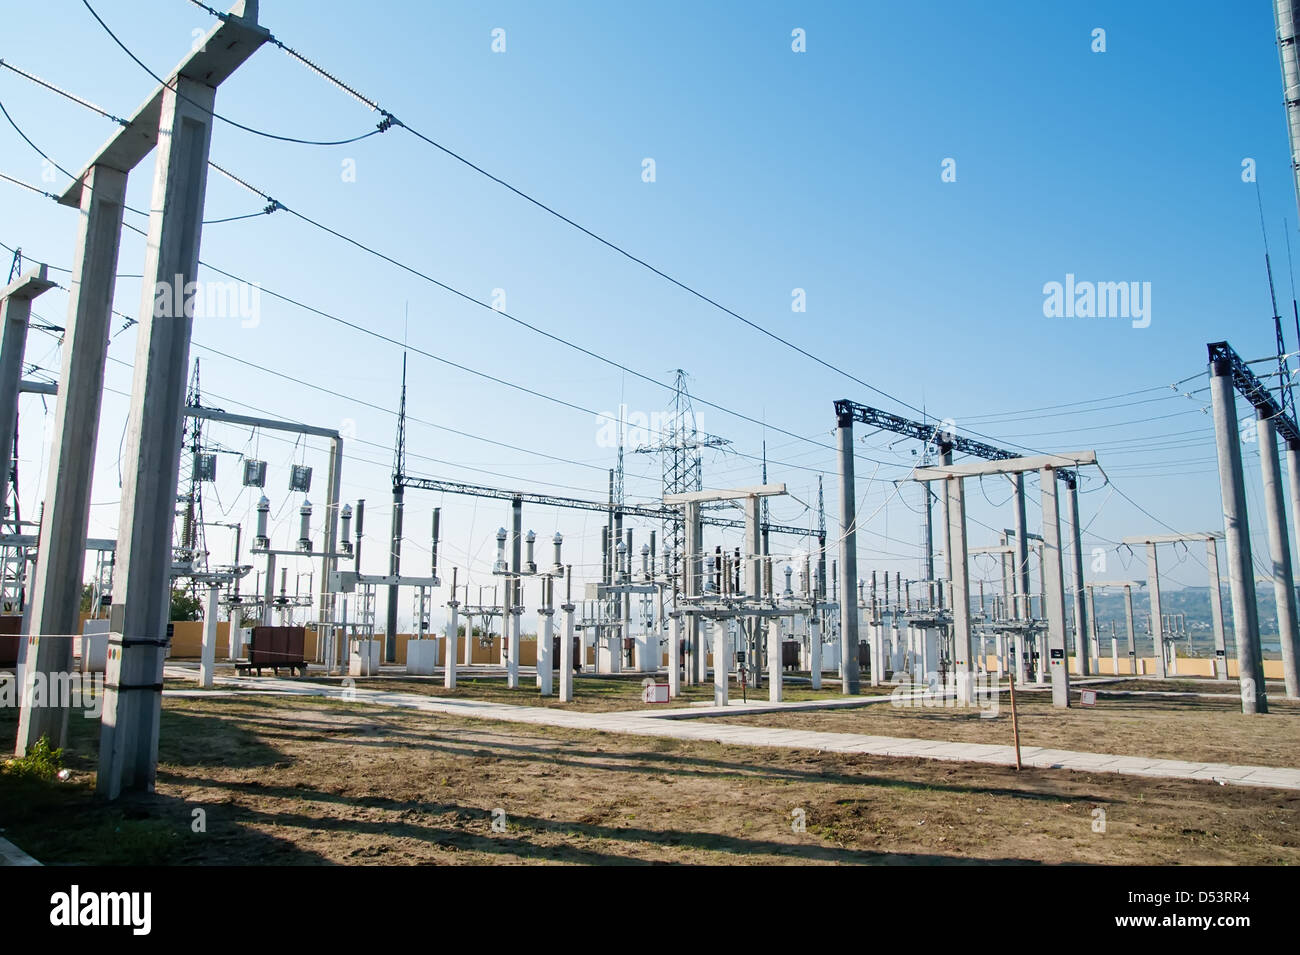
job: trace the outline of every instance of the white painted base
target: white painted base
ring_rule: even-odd
[[[382,641],[374,640],[367,641],[353,641],[349,663],[349,676],[373,676],[379,674],[382,649]]]
[[[438,657],[438,639],[428,638],[421,640],[409,640],[406,645],[406,674],[411,675],[434,675]]]

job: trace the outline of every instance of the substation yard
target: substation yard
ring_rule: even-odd
[[[92,795],[99,722],[72,715],[66,762],[73,776],[60,784],[9,780],[0,786],[0,815],[8,837],[46,864],[97,863],[305,864],[666,863],[726,864],[861,863],[1300,864],[1300,791],[1193,781],[774,748],[657,738],[416,712],[363,702],[219,690],[164,698],[156,794],[107,804]],[[1101,696],[1095,708],[1053,712],[1043,693],[1019,696],[1023,744],[1294,767],[1298,750],[1294,705],[1272,700],[1269,716],[1244,717],[1225,699]],[[1011,739],[1006,698],[997,719],[981,719],[976,711],[894,707],[885,701],[848,709],[710,717],[709,721],[807,727],[830,731],[1004,743]],[[629,678],[580,679],[578,690],[582,709],[639,709],[640,680]],[[531,685],[509,692],[499,680],[465,680],[454,696],[533,705],[542,702]],[[359,687],[444,694],[424,680],[358,680]],[[0,745],[10,745],[16,731],[14,712],[0,710]],[[504,810],[506,832],[492,831],[496,809]],[[194,832],[195,810],[203,810],[206,832]],[[1095,831],[1099,808],[1104,812],[1105,832]],[[77,827],[50,823],[76,817]],[[791,825],[801,814],[805,832]]]

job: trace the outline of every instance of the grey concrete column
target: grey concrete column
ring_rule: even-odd
[[[274,587],[274,582],[276,566],[276,554],[266,554],[267,561],[263,589],[263,600],[262,623],[265,627],[274,625],[273,613]]]
[[[1222,360],[1210,363],[1210,387],[1215,425],[1217,457],[1224,519],[1225,541],[1233,612],[1234,634],[1241,690],[1243,714],[1267,713],[1267,695],[1263,679],[1257,605],[1250,545],[1250,536],[1231,361]]]
[[[809,655],[810,667],[810,684],[812,689],[821,689],[822,683],[822,642],[820,618],[814,615],[810,618],[809,629],[810,651]]]
[[[727,651],[727,619],[717,618],[711,621],[713,633],[714,679],[714,706],[728,706],[729,680],[730,676],[729,655]]]
[[[1095,601],[1095,595],[1092,587],[1088,586],[1085,591],[1086,595],[1086,625],[1088,629],[1088,641],[1094,647],[1098,646],[1099,636],[1096,630]],[[1085,667],[1080,669],[1081,675],[1087,675],[1089,671]],[[1100,661],[1098,660],[1098,673],[1100,673]]]
[[[553,610],[548,608],[541,611],[541,626],[539,636],[539,645],[537,655],[537,667],[540,678],[540,693],[543,697],[552,695],[553,679],[552,648],[553,644],[554,630]]]
[[[781,702],[783,698],[783,656],[781,624],[780,618],[773,617],[768,619],[767,626],[767,641],[769,696],[769,702]]]
[[[332,606],[331,577],[338,568],[338,559],[334,556],[338,550],[338,526],[341,504],[341,479],[343,442],[341,438],[331,438],[328,462],[327,489],[328,496],[323,531],[323,553],[321,568],[321,579],[319,588],[318,623],[329,619]],[[361,572],[358,565],[355,570]]]
[[[680,696],[681,684],[681,636],[682,632],[680,611],[672,611],[669,616],[668,678],[670,699],[676,699]]]
[[[98,165],[88,171],[81,194],[81,212],[71,275],[68,311],[36,565],[29,594],[25,681],[34,680],[36,673],[68,672],[72,665],[72,644],[67,637],[77,631],[94,464],[126,188],[127,174]],[[66,709],[46,706],[35,712],[23,707],[15,749],[21,755],[42,736],[61,738],[67,717]],[[0,411],[8,428],[14,425],[13,411]],[[12,429],[0,450],[7,456],[12,444]],[[5,349],[9,349],[10,320],[5,319]],[[6,299],[6,315],[19,303]],[[3,466],[3,481],[8,482],[9,466]],[[176,496],[174,486],[167,501]],[[55,639],[41,641],[42,634]]]
[[[680,558],[683,578],[682,591],[686,598],[698,597],[700,590],[700,583],[702,536],[701,511],[699,502],[687,502],[684,506],[684,553]],[[705,664],[702,642],[701,623],[697,615],[691,613],[686,619],[686,647],[687,653],[685,678],[687,685],[696,685],[704,682]]]
[[[22,379],[22,367],[31,314],[31,302],[55,284],[47,280],[47,266],[41,265],[22,275],[0,292],[0,407],[0,508],[7,507],[18,401]],[[77,288],[74,283],[73,291],[75,297]]]
[[[969,588],[969,575],[964,496],[964,478],[950,476],[944,482],[948,530],[949,552],[946,557],[952,586],[953,655],[957,702],[959,706],[969,706],[972,701],[972,651]]]
[[[761,525],[761,498],[752,495],[744,501],[745,521],[745,595],[756,603],[762,595],[762,570],[760,529]],[[760,687],[761,673],[760,635],[762,631],[763,618],[755,616],[744,621],[753,637],[747,661],[751,684],[756,690]]]
[[[1073,551],[1071,563],[1076,636],[1076,649],[1078,672],[1085,676],[1090,674],[1090,660],[1093,644],[1091,626],[1093,619],[1090,607],[1085,607],[1084,582],[1084,566],[1082,550],[1082,527],[1079,514],[1077,480],[1067,481]]]
[[[503,614],[503,622],[502,626],[503,638],[507,640],[506,664],[507,678],[507,688],[516,690],[519,686],[519,670],[520,616],[523,608],[511,605]],[[508,595],[512,588],[507,580],[505,590]]]
[[[1147,543],[1148,587],[1150,606],[1151,627],[1157,679],[1166,679],[1168,675],[1163,623],[1161,608],[1158,561],[1158,549],[1155,543]]]
[[[1039,472],[1042,494],[1043,544],[1042,573],[1044,593],[1044,613],[1048,624],[1046,646],[1054,706],[1060,708],[1069,707],[1069,677],[1066,658],[1064,578],[1056,476],[1053,468],[1044,468]]]
[[[843,677],[842,690],[847,696],[860,693],[859,646],[859,618],[857,605],[856,520],[853,431],[853,419],[851,413],[843,413],[838,418],[840,485],[841,548],[840,570],[841,669]]]
[[[1127,640],[1127,652],[1130,675],[1136,675],[1137,671],[1135,640],[1135,629],[1132,590],[1131,586],[1126,584],[1124,587]]]
[[[457,655],[459,622],[458,617],[459,602],[455,598],[455,589],[453,586],[452,597],[447,603],[450,612],[448,622],[447,639],[444,654],[444,688],[449,689],[455,689],[457,681]],[[468,642],[471,636],[467,628],[466,641]]]
[[[1225,682],[1229,679],[1226,655],[1225,631],[1220,586],[1220,578],[1218,566],[1217,543],[1216,538],[1210,537],[1207,541],[1207,564],[1209,583],[1209,591],[1215,652],[1214,666],[1216,678]]]
[[[213,685],[215,658],[215,648],[217,637],[219,585],[211,583],[208,589],[208,595],[204,613],[204,623],[200,664],[200,686],[204,689],[212,689]]]
[[[400,573],[401,544],[403,535],[404,489],[399,484],[393,488],[393,509],[391,517],[389,575],[396,578]],[[387,588],[385,649],[384,658],[387,663],[395,663],[397,642],[399,587],[395,584],[390,584]]]
[[[1257,416],[1263,495],[1280,644],[1286,695],[1290,699],[1300,698],[1300,677],[1297,673],[1297,647],[1296,600],[1286,520],[1284,496],[1278,459],[1276,424],[1266,411],[1260,410]]]
[[[193,286],[197,272],[215,89],[182,76],[161,92],[160,128],[145,262],[131,404],[122,463],[123,475],[115,583],[97,787],[100,794],[114,800],[123,790],[153,791],[156,766],[163,663],[168,648],[167,626],[170,602],[173,523],[193,312],[155,307],[171,293],[173,303]]]
[[[1029,619],[1031,615],[1030,602],[1030,583],[1029,550],[1026,523],[1025,479],[1024,473],[1018,473],[1012,476],[1014,488],[1014,507],[1015,547],[1013,567],[1013,583],[1019,596],[1015,599],[1016,611],[1014,615],[1015,619]]]
[[[560,608],[564,614],[563,636],[561,644],[560,663],[560,675],[559,698],[561,702],[571,702],[573,698],[573,687],[574,617],[575,605],[567,601]]]

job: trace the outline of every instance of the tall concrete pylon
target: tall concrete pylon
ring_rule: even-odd
[[[1232,604],[1234,632],[1243,714],[1267,713],[1267,696],[1263,678],[1258,617],[1250,543],[1250,536],[1231,361],[1227,358],[1218,358],[1210,363],[1209,371],[1224,524],[1225,542]]]
[[[163,662],[167,652],[175,491],[178,476],[182,418],[193,316],[189,308],[176,309],[174,304],[196,286],[216,88],[269,38],[269,31],[257,25],[257,0],[241,0],[157,89],[120,136],[135,143],[131,167],[143,157],[138,140],[141,130],[157,146],[132,393],[124,453],[119,533],[97,785],[98,793],[113,800],[125,790],[152,791],[156,773]],[[113,140],[102,155],[115,157],[128,148]],[[168,292],[172,307],[157,308]]]

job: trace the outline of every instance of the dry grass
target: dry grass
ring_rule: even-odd
[[[164,700],[157,795],[122,806],[106,807],[89,796],[96,724],[75,720],[69,761],[75,776],[58,791],[58,803],[25,801],[22,818],[14,819],[15,799],[0,803],[8,837],[47,862],[150,861],[200,864],[423,863],[709,863],[713,864],[1009,862],[1294,864],[1300,862],[1300,794],[1198,783],[858,756],[749,748],[467,720],[322,700],[226,698]],[[111,830],[147,825],[150,836],[120,854]],[[495,808],[505,810],[506,832],[492,832]],[[207,832],[192,832],[195,808],[204,810]],[[1106,832],[1093,831],[1095,809],[1105,810]],[[802,810],[807,831],[792,831],[793,810]],[[0,744],[12,738],[12,721],[0,723]]]

